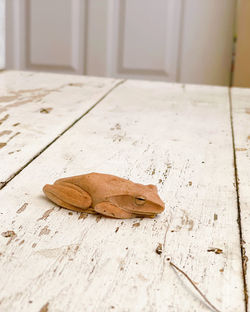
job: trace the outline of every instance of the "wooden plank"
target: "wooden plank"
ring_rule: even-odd
[[[211,311],[182,275],[175,271],[168,263],[168,258],[187,273],[213,304],[222,311],[244,311],[244,300],[235,187],[228,93],[228,89],[221,87],[182,86],[157,82],[127,81],[116,89],[98,106],[61,137],[11,181],[0,193],[1,211],[0,233],[5,233],[0,238],[0,263],[2,270],[0,282],[0,307],[5,311],[39,311],[42,307],[54,311]],[[44,198],[41,191],[43,185],[61,177],[87,173],[92,171],[115,174],[142,183],[153,183],[158,186],[161,197],[166,203],[166,211],[155,219],[118,220],[98,217],[91,215],[85,218],[80,214],[56,207]],[[155,250],[160,242],[164,246],[161,256]]]
[[[0,187],[28,162],[49,144],[78,118],[84,114],[89,109],[118,83],[118,80],[101,78],[41,73],[9,71],[5,71],[0,74],[0,157],[1,161],[0,172]]]
[[[243,264],[246,276],[246,285],[249,292],[250,278],[250,273],[248,267],[248,260],[250,256],[250,89],[238,88],[231,88],[232,103],[233,123],[235,144],[235,148],[237,172],[238,189],[239,199],[239,206],[241,217],[243,256]],[[250,311],[249,305],[247,310]]]

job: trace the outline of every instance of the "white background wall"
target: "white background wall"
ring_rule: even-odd
[[[236,0],[101,0],[7,0],[7,16],[6,67],[10,68],[105,76],[172,81],[187,83],[199,83],[221,85],[229,85],[230,77]]]
[[[184,82],[187,81],[193,83],[228,85],[230,81],[230,76],[232,56],[234,29],[236,14],[236,5],[237,1],[233,0],[184,0],[183,33],[181,43],[182,44],[180,62],[180,81]]]
[[[5,65],[5,0],[0,0],[0,69],[3,69]]]

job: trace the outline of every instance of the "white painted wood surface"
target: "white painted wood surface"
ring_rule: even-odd
[[[248,260],[250,257],[250,89],[238,88],[231,88],[232,99],[233,121],[234,127],[235,147],[238,181],[239,194],[241,217],[241,222],[243,243],[242,245],[243,247],[244,265],[246,273],[246,279],[248,291],[249,293],[250,281],[250,274],[248,266]],[[247,311],[250,311],[249,306]]]
[[[0,236],[0,266],[1,270],[0,289],[0,308],[5,311],[51,311],[211,311],[185,279],[171,268],[167,261],[168,257],[188,274],[214,305],[222,311],[244,311],[244,300],[235,187],[228,93],[228,88],[215,87],[187,86],[162,83],[127,81],[115,89],[90,112],[50,146],[0,191],[1,213],[0,233],[5,233]],[[45,183],[50,183],[60,177],[86,173],[93,171],[115,174],[137,182],[157,184],[162,199],[166,202],[166,211],[155,219],[115,220],[93,216],[84,217],[77,213],[56,207],[43,196],[41,190]],[[159,256],[155,251],[159,243],[163,243],[163,253]],[[7,238],[5,231],[14,231],[17,236]],[[221,253],[212,252],[213,248],[221,248]]]
[[[50,74],[26,72],[7,71],[0,73],[0,157],[1,161],[0,168],[0,187],[35,156],[49,144],[78,118],[80,117],[108,92],[120,81],[114,79]]]

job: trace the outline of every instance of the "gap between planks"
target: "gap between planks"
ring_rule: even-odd
[[[124,78],[123,80],[119,81],[110,89],[99,99],[86,111],[79,117],[69,126],[58,135],[48,144],[40,151],[26,163],[17,171],[6,180],[0,183],[0,190],[2,189],[12,180],[24,169],[31,163],[40,155],[63,135],[69,130],[78,122],[91,111],[104,99],[115,89],[126,81]]]
[[[238,216],[237,221],[239,228],[240,247],[241,251],[242,269],[242,275],[244,291],[245,309],[246,312],[248,312],[248,286],[246,280],[247,263],[245,255],[245,250],[243,237],[242,232],[241,208],[240,204],[239,185],[237,164],[237,160],[235,142],[234,125],[233,118],[232,97],[231,92],[231,88],[228,89],[230,114],[231,133],[232,137],[233,155],[234,170],[235,180],[235,185],[237,200],[237,204]]]

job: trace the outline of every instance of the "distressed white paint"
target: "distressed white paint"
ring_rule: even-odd
[[[250,257],[250,89],[238,88],[231,88],[232,98],[233,122],[234,127],[236,159],[238,178],[239,193],[241,217],[242,235],[243,241],[244,261],[246,269],[246,279],[249,292],[250,282],[250,274],[248,264],[248,260]]]
[[[168,256],[191,277],[212,303],[223,311],[244,311],[244,302],[237,214],[229,108],[227,88],[214,87],[186,86],[162,83],[128,81],[115,89],[93,110],[77,123],[20,173],[0,191],[1,213],[0,233],[13,229],[18,236],[12,240],[0,236],[0,263],[2,270],[0,282],[0,307],[5,311],[37,311],[47,304],[49,311],[210,311],[187,281],[170,267],[167,261]],[[42,196],[42,186],[60,177],[86,173],[93,171],[110,173],[128,178],[136,182],[157,184],[162,199],[166,202],[166,211],[155,219],[119,220],[89,216],[85,219],[79,219],[79,215],[56,207]],[[222,254],[208,253],[208,248],[219,248],[223,250]],[[154,252],[159,243],[163,243],[163,252],[161,256]],[[47,217],[41,218],[49,209],[53,209]],[[24,203],[28,204],[24,211],[19,211]],[[139,222],[139,226],[132,226]]]
[[[76,120],[81,116],[89,109],[113,87],[119,81],[114,79],[51,74],[24,72],[8,71],[0,73],[0,157],[1,161],[0,168],[0,182],[6,181],[51,142]],[[6,162],[8,166],[4,165]]]

